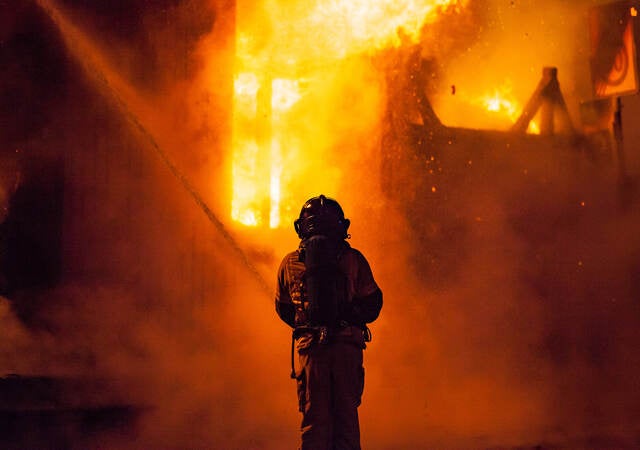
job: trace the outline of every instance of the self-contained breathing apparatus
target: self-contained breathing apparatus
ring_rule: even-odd
[[[302,316],[306,317],[306,323],[297,325],[293,332],[291,353],[292,363],[292,377],[295,377],[293,370],[294,340],[305,334],[311,334],[317,344],[327,344],[336,332],[350,326],[356,326],[363,330],[365,342],[370,341],[370,332],[364,324],[352,324],[347,321],[350,306],[347,275],[340,269],[339,262],[342,253],[346,247],[344,240],[349,238],[348,230],[350,221],[344,217],[344,212],[336,200],[321,195],[310,199],[303,205],[299,218],[294,221],[295,230],[302,241],[299,250],[299,260],[305,264],[305,270],[302,281],[304,287],[300,307],[304,309]]]

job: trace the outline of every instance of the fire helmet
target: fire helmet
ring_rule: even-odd
[[[339,203],[334,199],[321,195],[307,200],[303,205],[298,219],[294,221],[294,225],[296,232],[301,239],[306,239],[315,235],[323,235],[329,237],[340,239],[346,239],[350,237],[347,231],[350,225],[350,220],[345,218],[344,213]]]

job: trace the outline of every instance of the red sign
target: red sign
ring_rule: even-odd
[[[589,18],[591,47],[591,71],[594,95],[599,98],[638,93],[638,82],[636,52],[634,40],[634,22],[637,15],[637,10],[630,1],[620,1],[618,2],[595,7],[590,10]]]

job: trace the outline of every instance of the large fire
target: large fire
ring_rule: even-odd
[[[291,223],[301,199],[316,193],[335,193],[341,180],[343,168],[331,161],[330,157],[356,147],[361,151],[364,136],[373,135],[379,120],[380,100],[380,80],[364,62],[365,56],[382,49],[400,45],[400,28],[404,39],[418,40],[421,27],[435,20],[442,11],[463,8],[467,0],[323,0],[295,2],[280,0],[265,0],[261,7],[238,1],[232,167],[233,182],[232,219],[246,225],[277,227],[284,222]],[[356,127],[352,126],[355,118],[359,121]],[[375,145],[371,139],[367,145]]]
[[[385,49],[419,41],[422,30],[445,13],[461,13],[470,0],[316,0],[312,1],[266,0],[258,8],[254,2],[239,1],[237,5],[237,24],[232,166],[232,192],[231,211],[233,220],[249,226],[268,226],[272,228],[292,221],[301,200],[317,193],[335,194],[344,178],[344,168],[331,159],[337,154],[340,162],[354,149],[366,155],[366,146],[373,147],[381,115],[383,77],[378,75],[367,57]],[[519,106],[506,92],[498,91],[475,102],[486,112],[502,115],[512,122],[518,118]]]

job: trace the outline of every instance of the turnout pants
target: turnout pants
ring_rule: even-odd
[[[300,338],[297,343],[298,361],[296,372],[299,406],[303,416],[301,426],[301,443],[300,450],[360,450],[360,437],[358,413],[357,409],[360,404],[364,386],[363,349],[362,329],[350,327],[325,343],[317,343],[310,339]]]

